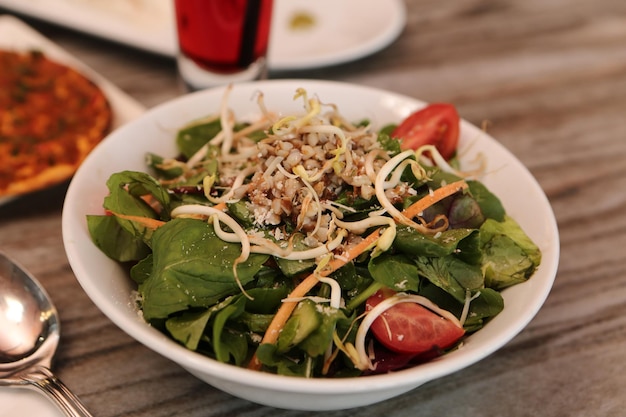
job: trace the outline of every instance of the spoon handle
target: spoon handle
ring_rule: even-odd
[[[45,394],[69,417],[92,417],[92,414],[86,409],[77,396],[70,391],[61,380],[56,377],[47,367],[39,367],[28,375],[24,377],[24,381],[32,387],[36,388]]]

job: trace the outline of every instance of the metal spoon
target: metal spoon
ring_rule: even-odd
[[[49,297],[37,280],[19,265],[0,252],[0,386],[23,386],[38,389],[48,396],[69,417],[90,417],[91,415],[77,398],[50,370],[52,360],[60,338],[60,325],[57,312]]]

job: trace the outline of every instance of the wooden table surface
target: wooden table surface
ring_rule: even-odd
[[[337,80],[383,88],[429,101],[455,102],[462,116],[475,124],[490,120],[489,131],[528,167],[546,192],[556,214],[561,238],[561,262],[553,289],[534,321],[505,347],[470,368],[432,382],[398,398],[361,409],[327,412],[323,416],[626,416],[626,116],[626,3],[622,0],[459,0],[453,1],[407,0],[407,27],[398,39],[385,50],[354,62],[321,69],[269,74],[271,78],[295,77]],[[61,214],[66,184],[0,206],[0,249],[24,264],[46,286],[60,312],[63,334],[54,369],[96,416],[305,416],[313,413],[271,409],[229,396],[209,386],[133,340],[106,319],[82,291],[68,264],[61,239]],[[173,59],[136,50],[26,17],[26,22],[149,108],[182,94]]]

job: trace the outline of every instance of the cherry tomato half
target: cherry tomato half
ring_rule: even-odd
[[[458,143],[460,127],[460,119],[456,109],[453,105],[445,103],[434,103],[409,115],[401,124],[394,129],[391,136],[401,140],[401,148],[404,150],[411,149],[415,150],[424,145],[434,145],[443,157],[447,160],[453,156],[456,150]]]
[[[395,305],[388,309],[372,323],[370,328],[375,338],[388,349],[397,353],[406,354],[418,354],[427,352],[437,348],[443,349],[453,346],[464,334],[464,330],[452,322],[422,306],[411,302],[403,302]],[[369,310],[385,299],[393,295],[395,291],[388,289],[383,289],[368,298],[365,309]]]

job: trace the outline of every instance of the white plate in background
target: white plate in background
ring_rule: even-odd
[[[45,417],[63,417],[63,413],[49,400],[43,394],[24,388],[11,388],[1,387],[0,392],[0,417],[24,417],[28,416]]]
[[[161,54],[173,56],[176,52],[176,37],[174,29],[173,8],[173,0],[21,0],[0,0],[0,6],[13,11],[118,42]]]
[[[0,50],[25,51],[35,49],[43,52],[46,56],[55,61],[72,67],[79,71],[98,85],[107,97],[113,111],[112,130],[137,117],[145,111],[144,107],[107,80],[83,64],[77,59],[49,40],[20,20],[12,16],[6,15],[0,15]],[[6,203],[17,197],[0,197],[0,205]]]
[[[268,61],[271,70],[301,70],[345,63],[374,53],[386,47],[400,35],[406,23],[406,7],[403,0],[315,0],[274,0],[274,11]],[[117,42],[167,56],[176,56],[177,50],[173,6],[173,0],[0,0],[0,6],[19,13],[48,21]],[[313,18],[313,24],[307,28],[293,29],[292,22],[297,15],[305,15]]]
[[[275,0],[275,5],[268,61],[271,70],[298,70],[328,66],[348,62],[367,56],[383,49],[393,42],[401,33],[405,26],[406,18],[405,6],[403,0]],[[312,18],[312,26],[298,29],[293,27],[292,22],[299,14]]]

